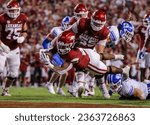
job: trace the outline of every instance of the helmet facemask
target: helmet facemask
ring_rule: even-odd
[[[12,18],[17,18],[20,14],[20,8],[11,8],[6,10],[8,11],[6,12],[9,17]]]
[[[120,23],[118,27],[121,38],[125,40],[127,43],[131,41],[134,35],[134,27],[130,22],[124,21],[124,23],[123,21],[121,25]]]
[[[146,27],[150,27],[150,17],[143,19],[143,25]]]
[[[103,22],[99,20],[96,20],[91,17],[91,26],[94,31],[98,31],[102,29],[106,23],[106,21],[103,21]]]
[[[70,43],[66,44],[63,42],[59,41],[57,44],[57,49],[59,54],[64,55],[70,52],[72,47],[73,47],[73,43]]]
[[[123,33],[122,37],[127,43],[131,41],[134,34],[133,33],[128,31],[127,29],[124,34]]]
[[[74,15],[77,20],[81,18],[86,18],[88,14],[88,12],[80,12],[78,13],[74,12]]]
[[[115,75],[113,74],[109,74],[107,77],[107,81],[109,85],[110,90],[114,93],[116,93],[120,92],[120,91],[122,88],[122,82],[123,78],[122,74],[115,74]]]

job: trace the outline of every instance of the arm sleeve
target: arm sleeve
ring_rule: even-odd
[[[44,49],[48,49],[50,45],[51,41],[46,38],[42,43],[42,45]]]

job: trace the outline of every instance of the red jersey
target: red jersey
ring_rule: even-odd
[[[87,18],[82,18],[72,26],[72,31],[76,33],[77,33],[77,38],[78,36],[77,42],[78,42],[80,47],[85,48],[89,48],[93,49],[95,46],[95,45],[100,43],[100,41],[105,40],[108,38],[109,33],[109,29],[105,26],[100,30],[98,31],[94,31],[91,26],[90,23],[91,23],[91,19]]]
[[[0,17],[0,24],[2,28],[1,33],[1,38],[0,38],[3,43],[8,46],[10,46],[8,47],[12,50],[16,49],[19,45],[17,42],[17,39],[21,34],[22,33],[24,24],[27,22],[27,16],[24,14],[22,13],[15,19],[10,18],[7,14],[1,14]]]
[[[77,49],[79,48],[73,49],[67,54],[62,56],[61,54],[61,56],[66,62],[70,62],[74,64],[74,67],[78,70],[82,70],[88,67],[89,61],[90,61],[89,56],[85,53],[87,52],[83,52],[79,49]]]
[[[149,30],[145,27],[141,25],[141,26],[138,27],[138,29],[137,33],[140,35],[141,41],[138,42],[140,42],[139,45],[139,49],[142,49],[144,45],[146,37],[146,35],[148,31],[146,30]],[[147,52],[150,52],[150,48],[148,48]],[[149,35],[150,35],[150,34],[149,33]]]

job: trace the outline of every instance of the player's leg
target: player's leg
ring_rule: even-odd
[[[78,86],[77,89],[78,97],[82,97],[82,95],[85,89],[85,73],[82,71],[77,71],[75,76],[75,80]]]
[[[10,96],[9,91],[9,89],[12,84],[18,76],[19,72],[20,62],[20,53],[19,48],[16,49],[10,52],[7,58],[8,68],[9,69],[7,77],[3,90],[2,95],[5,96]]]
[[[86,84],[85,85],[85,91],[84,96],[94,96],[95,94],[95,89],[94,91],[95,87],[95,76],[94,76],[91,74],[87,73],[85,77]]]
[[[3,54],[1,51],[0,56],[0,71],[1,83],[3,86],[4,79],[1,79],[4,77],[2,77],[4,73],[5,64],[6,60],[6,56],[4,55]],[[3,95],[3,94],[2,93],[2,95]]]
[[[62,75],[61,75],[59,79],[59,85],[58,83],[57,93],[61,95],[66,96],[66,95],[62,88],[64,85],[66,81],[67,75],[69,74],[66,73]]]
[[[147,71],[146,69],[146,73],[145,78],[148,80],[150,80],[150,52],[147,52],[145,56],[145,64]]]
[[[56,80],[57,80],[60,75],[58,73],[54,72],[53,72],[49,81],[47,84],[47,87],[49,91],[51,94],[55,94],[54,86],[53,85]]]
[[[139,65],[138,78],[139,81],[143,82],[145,78],[145,69],[146,71],[145,62],[145,57],[142,61],[141,59],[139,60],[138,61]]]
[[[92,74],[94,73],[94,75],[100,75],[98,76],[102,78],[106,73],[107,73],[108,69],[106,65],[101,61],[100,60],[100,55],[97,53],[91,50],[86,50],[86,51],[88,54],[90,58],[90,61],[88,67],[89,72]],[[108,92],[107,88],[104,81],[100,81],[102,82],[99,81],[99,86],[100,90],[101,90],[104,97],[106,98],[110,98],[110,96]]]

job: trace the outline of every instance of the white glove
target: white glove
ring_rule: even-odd
[[[44,49],[40,49],[40,60],[43,61],[44,64],[47,65],[52,69],[54,68],[54,65],[51,63],[48,55],[47,56],[45,52],[48,51]]]
[[[18,43],[23,43],[25,39],[25,37],[21,36],[22,37],[18,37],[17,42]]]
[[[8,53],[10,52],[10,48],[6,45],[1,42],[0,44],[0,48],[3,52]]]
[[[42,61],[46,64],[50,61],[48,56],[45,54],[45,50],[44,49],[40,49],[40,60]]]
[[[124,60],[124,55],[120,54],[116,55],[115,56],[115,60]]]
[[[139,53],[139,59],[144,59],[145,55],[146,49],[144,46],[141,51]]]

